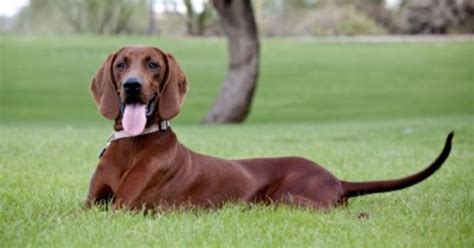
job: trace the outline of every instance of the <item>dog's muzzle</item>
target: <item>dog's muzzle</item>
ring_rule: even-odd
[[[140,78],[136,77],[129,77],[123,84],[123,88],[125,95],[125,104],[128,104],[141,103],[141,99],[142,81]]]
[[[158,94],[156,94],[146,103],[144,101],[141,96],[142,94],[142,90],[143,80],[139,77],[129,77],[124,82],[122,87],[125,94],[125,100],[121,105],[121,109],[122,115],[127,104],[146,104],[146,114],[147,117],[150,117],[156,109],[157,101]]]

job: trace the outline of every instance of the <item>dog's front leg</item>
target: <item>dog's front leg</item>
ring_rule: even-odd
[[[112,205],[112,210],[118,210],[124,208],[138,210],[145,207],[144,203],[149,203],[149,200],[143,198],[143,194],[146,188],[150,181],[151,174],[146,170],[141,170],[137,169],[128,172],[122,179],[116,193],[114,201]]]
[[[99,166],[94,173],[93,177],[92,177],[87,197],[83,205],[85,209],[86,208],[90,208],[94,205],[101,204],[106,204],[112,200],[114,196],[113,192],[110,186],[105,182],[104,173],[101,173],[101,167]]]

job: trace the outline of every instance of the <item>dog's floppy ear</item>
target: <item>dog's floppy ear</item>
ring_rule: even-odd
[[[102,65],[93,78],[91,83],[90,90],[92,94],[93,98],[101,113],[105,117],[110,120],[114,120],[118,117],[119,113],[119,108],[120,104],[118,101],[117,93],[115,87],[115,83],[113,77],[113,65],[116,55],[116,53],[109,55],[107,59]]]
[[[166,63],[167,67],[167,75],[164,80],[164,84],[162,90],[159,100],[159,116],[161,120],[169,120],[176,116],[179,113],[181,105],[182,104],[187,91],[187,84],[185,75],[172,55],[164,53]]]

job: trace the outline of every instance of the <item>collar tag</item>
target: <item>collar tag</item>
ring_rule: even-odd
[[[160,131],[164,131],[168,129],[171,125],[169,120],[165,121],[161,121],[159,125],[159,127]]]

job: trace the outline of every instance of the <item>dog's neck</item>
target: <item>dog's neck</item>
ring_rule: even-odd
[[[128,138],[132,138],[142,136],[144,136],[148,134],[152,135],[158,133],[159,133],[157,137],[165,137],[170,135],[167,135],[163,136],[164,134],[171,133],[173,134],[174,139],[176,140],[176,136],[175,138],[173,131],[172,133],[171,127],[170,121],[160,121],[159,125],[158,123],[157,123],[147,126],[140,134],[136,135],[131,135],[121,128],[119,130],[115,129],[114,130],[111,136],[108,138],[106,146],[103,148],[99,155],[99,159],[100,157],[101,159],[105,152],[113,141]],[[129,140],[133,140],[135,139],[131,139]]]

